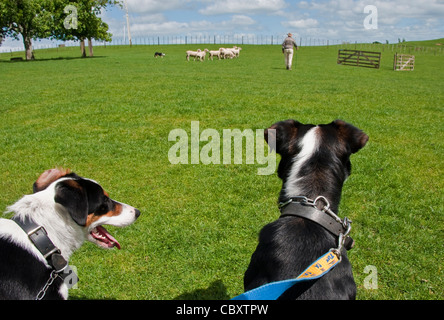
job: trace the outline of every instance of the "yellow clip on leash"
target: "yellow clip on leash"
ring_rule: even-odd
[[[269,283],[257,288],[251,290],[233,298],[230,300],[276,300],[280,296],[288,289],[298,282],[308,280],[313,280],[322,277],[336,266],[341,261],[341,257],[336,254],[336,249],[330,249],[329,251],[314,262],[295,279],[285,280]]]
[[[295,280],[302,279],[308,279],[306,280],[318,278],[322,276],[332,269],[335,265],[341,261],[340,257],[338,258],[337,254],[331,250],[323,255],[298,276]]]

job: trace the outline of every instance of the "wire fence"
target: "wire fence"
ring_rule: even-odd
[[[170,36],[156,36],[134,37],[131,41],[131,45],[144,45],[153,46],[176,45],[189,45],[191,50],[193,45],[223,46],[224,45],[281,45],[286,36],[278,35],[184,35]],[[364,41],[351,41],[336,39],[325,39],[309,37],[300,37],[295,39],[298,45],[302,47],[322,46],[326,47],[337,46],[344,49],[365,50],[371,50],[384,52],[388,51],[411,54],[420,53],[435,55],[444,55],[444,45],[435,47],[427,46],[416,46],[406,43],[386,44]],[[33,50],[79,46],[79,41],[66,41],[68,42],[45,40],[38,40],[33,43]],[[111,42],[97,41],[93,40],[93,46],[121,46],[130,44],[128,37],[114,37]],[[11,52],[24,51],[23,43],[16,41],[17,46],[0,47],[0,53]]]

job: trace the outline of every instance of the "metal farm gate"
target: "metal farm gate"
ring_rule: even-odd
[[[396,71],[414,71],[415,57],[414,55],[400,54],[396,53],[394,56],[394,64],[393,69]]]
[[[381,53],[379,52],[364,51],[352,50],[348,50],[342,49],[338,51],[338,58],[337,63],[339,64],[353,66],[361,67],[374,68],[379,69],[380,65]]]

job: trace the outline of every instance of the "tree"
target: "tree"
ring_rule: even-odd
[[[34,59],[32,49],[32,40],[51,37],[53,39],[64,40],[78,40],[81,42],[82,56],[86,56],[84,41],[88,38],[90,45],[90,55],[92,55],[92,39],[107,41],[111,41],[111,35],[108,31],[108,25],[97,16],[108,6],[113,5],[120,5],[119,0],[0,0],[0,39],[9,36],[18,40],[20,35],[22,36],[26,53],[26,60]]]
[[[5,37],[6,32],[6,28],[2,27],[7,25],[6,18],[6,17],[4,14],[6,11],[5,7],[6,5],[4,1],[0,1],[0,47]]]
[[[1,31],[0,35],[12,37],[19,40],[19,35],[22,36],[25,49],[25,54],[26,60],[30,60],[34,59],[32,48],[32,40],[39,38],[47,38],[50,34],[51,24],[51,0],[0,0],[0,25]]]
[[[108,25],[104,22],[98,16],[107,6],[121,4],[115,0],[54,0],[54,7],[52,38],[64,41],[71,40],[79,40],[83,58],[86,57],[85,40],[88,39],[89,45],[89,55],[93,56],[92,43],[92,39],[104,41],[110,41],[112,36],[108,31]]]

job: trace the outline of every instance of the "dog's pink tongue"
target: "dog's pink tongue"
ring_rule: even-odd
[[[111,247],[117,247],[120,251],[121,247],[120,244],[105,228],[101,226],[97,226],[96,228],[97,230],[101,235],[106,237],[109,241],[109,243],[106,243]]]

